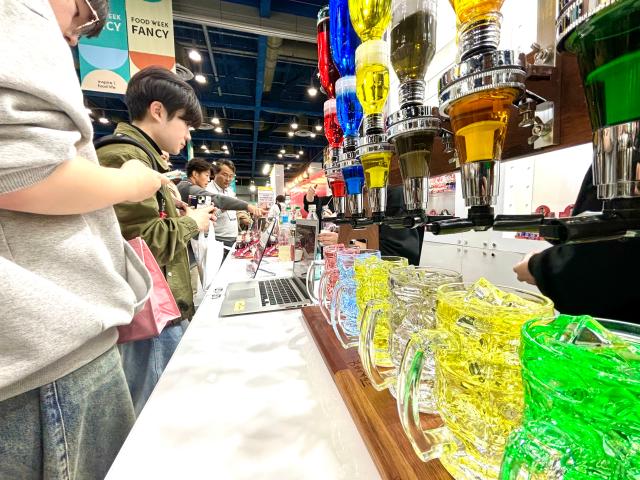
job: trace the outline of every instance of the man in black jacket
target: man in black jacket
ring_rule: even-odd
[[[619,239],[557,245],[540,252],[529,254],[513,268],[519,280],[537,286],[542,293],[552,299],[558,311],[569,314],[587,314],[598,317],[640,323],[640,316],[638,312],[638,282],[637,267],[640,263],[640,237],[627,237]],[[602,201],[597,199],[590,167],[582,185],[572,213],[576,215],[585,211],[602,211]]]

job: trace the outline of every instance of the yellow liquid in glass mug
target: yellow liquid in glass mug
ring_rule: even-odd
[[[499,12],[505,0],[450,0],[450,3],[455,11],[458,22],[464,23],[472,19],[479,19],[492,12]]]
[[[451,105],[449,113],[454,134],[456,147],[461,163],[492,160],[500,160],[501,156],[512,106],[519,92],[514,89],[507,88],[503,89],[496,89],[467,96]]]
[[[361,162],[363,167],[365,178],[365,182],[368,188],[382,188],[387,186],[389,172],[392,155],[392,152],[376,152],[361,157]]]
[[[385,31],[390,24],[392,15],[391,4],[391,0],[349,0],[349,11],[352,24],[355,31],[363,42],[374,39],[381,39]]]
[[[449,291],[443,294],[439,291],[436,310],[438,330],[452,335],[446,341],[448,347],[436,350],[436,396],[439,411],[449,430],[464,445],[465,452],[445,452],[440,460],[450,473],[457,479],[473,478],[467,472],[472,471],[478,478],[497,479],[507,438],[511,431],[520,425],[523,408],[523,392],[519,356],[520,330],[525,321],[538,317],[554,316],[553,303],[541,304],[499,290],[482,278],[478,283],[498,293],[506,302],[512,301],[518,308],[506,309],[491,306],[474,298],[469,299],[467,291]]]
[[[408,260],[403,257],[393,257],[395,260],[381,260],[376,257],[369,257],[363,260],[358,260],[354,265],[354,278],[356,285],[356,302],[359,309],[358,330],[361,326],[361,317],[368,303],[372,300],[377,300],[384,303],[385,310],[388,310],[389,286],[389,273],[392,268],[408,265]],[[376,351],[375,363],[379,366],[390,367],[394,365],[391,359],[389,351],[389,324],[388,319],[384,313],[379,319],[374,334],[374,344]]]

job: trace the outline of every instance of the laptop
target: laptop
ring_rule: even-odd
[[[318,229],[318,224],[316,220],[300,220],[296,222],[294,258],[293,263],[293,275],[289,277],[259,280],[255,280],[255,276],[259,270],[266,247],[278,220],[273,218],[262,233],[255,256],[248,268],[251,279],[243,282],[235,282],[228,285],[219,315],[221,317],[300,308],[312,303],[306,288],[306,274],[315,257]]]

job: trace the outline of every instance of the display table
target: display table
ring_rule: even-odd
[[[304,323],[300,310],[294,310],[221,318],[218,314],[222,298],[212,299],[214,288],[224,288],[229,282],[245,280],[246,261],[228,257],[153,393],[131,432],[107,476],[108,480],[139,478],[168,479],[276,479],[280,480],[379,479],[379,474]],[[267,270],[283,275],[290,271],[290,264],[281,264],[263,263]],[[260,272],[262,278],[270,277]]]

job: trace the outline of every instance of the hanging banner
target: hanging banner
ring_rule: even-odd
[[[124,94],[130,77],[130,70],[127,31],[127,16],[125,12],[125,0],[110,0],[110,9],[106,23],[100,35],[94,38],[81,37],[78,47],[81,81],[81,89],[91,91]]]
[[[172,0],[126,0],[130,71],[131,76],[146,67],[154,65],[163,67],[175,72],[175,52],[172,13]]]

